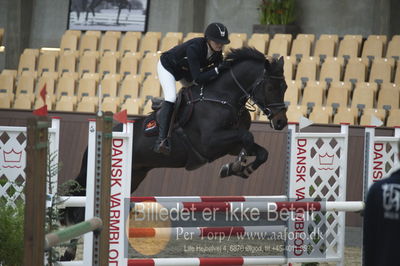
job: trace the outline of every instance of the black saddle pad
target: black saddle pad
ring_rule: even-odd
[[[177,113],[176,118],[174,122],[174,128],[183,127],[189,120],[191,116],[193,108],[193,103],[187,103],[192,100],[191,89],[189,88],[182,88],[178,94],[175,108]],[[154,111],[147,116],[144,121],[143,127],[144,135],[148,137],[157,136],[159,132],[157,121],[157,114],[160,110],[161,105],[158,98],[153,103],[152,107]]]

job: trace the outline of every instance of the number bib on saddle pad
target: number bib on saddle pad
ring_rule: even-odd
[[[153,112],[145,119],[143,125],[144,134],[146,137],[157,136],[159,133],[159,129],[156,120],[156,112]]]

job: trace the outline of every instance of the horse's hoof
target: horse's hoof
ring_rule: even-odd
[[[220,175],[220,178],[222,178],[230,176],[232,174],[231,171],[231,163],[227,164],[226,164],[221,167],[219,175]]]

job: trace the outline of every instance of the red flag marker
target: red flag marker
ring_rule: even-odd
[[[125,109],[117,113],[115,113],[113,117],[114,119],[115,120],[121,123],[127,123],[128,119],[127,121],[127,110]]]
[[[40,95],[44,103],[46,103],[46,93],[47,95],[46,86],[46,82],[40,92]]]
[[[47,105],[45,105],[33,111],[33,114],[39,116],[47,116],[48,114]]]

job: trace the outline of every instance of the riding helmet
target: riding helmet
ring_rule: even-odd
[[[229,44],[230,42],[229,38],[228,37],[228,31],[226,27],[226,26],[221,23],[212,23],[208,25],[205,31],[205,37],[208,39],[218,43],[225,44]]]

